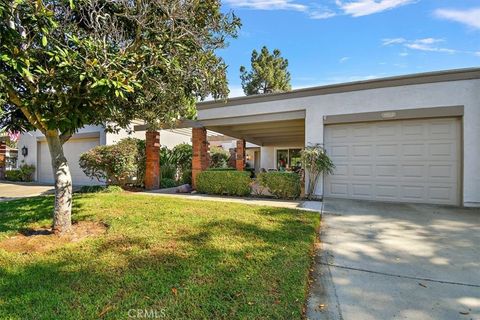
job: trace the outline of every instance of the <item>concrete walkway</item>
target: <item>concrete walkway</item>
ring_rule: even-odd
[[[287,200],[283,200],[263,198],[254,198],[219,196],[200,194],[182,194],[169,192],[165,192],[165,189],[156,190],[143,192],[137,192],[134,194],[139,194],[155,196],[159,196],[174,197],[186,199],[206,201],[216,201],[234,203],[238,203],[263,206],[278,207],[320,212],[322,206],[322,202],[318,201]]]
[[[308,301],[307,319],[422,319],[480,319],[480,210],[428,205],[394,204],[362,201],[326,199],[322,221],[321,240],[317,253],[313,284]]]
[[[0,184],[0,202],[5,201],[21,198],[36,196],[42,195],[50,193],[54,193],[54,187],[51,185],[45,185],[33,183],[10,182],[2,181]]]

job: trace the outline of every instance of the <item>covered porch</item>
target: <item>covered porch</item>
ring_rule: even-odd
[[[218,146],[231,152],[230,166],[240,171],[246,169],[253,170],[257,173],[264,171],[293,171],[297,172],[301,170],[300,151],[305,145],[305,110],[269,113],[257,115],[245,115],[216,118],[208,118],[196,120],[186,120],[179,122],[176,128],[191,129],[193,153],[192,164],[192,183],[194,188],[196,179],[199,173],[209,168],[209,151],[211,146]],[[146,132],[147,158],[146,189],[158,189],[158,178],[160,174],[158,163],[159,133]],[[135,130],[145,130],[144,126],[136,126]]]
[[[295,111],[293,112],[283,112],[251,116],[242,116],[223,118],[192,121],[185,121],[182,125],[192,127],[193,160],[192,171],[192,181],[195,186],[195,177],[202,171],[208,169],[208,147],[215,142],[208,140],[207,131],[213,131],[237,140],[234,144],[235,150],[235,168],[240,171],[248,167],[253,169],[257,173],[263,171],[297,171],[301,170],[300,151],[305,145],[305,111]]]

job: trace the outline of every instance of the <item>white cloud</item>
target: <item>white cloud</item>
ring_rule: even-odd
[[[424,38],[413,40],[407,40],[403,38],[385,39],[382,40],[382,45],[386,46],[397,45],[401,45],[409,49],[414,50],[433,52],[437,52],[446,53],[452,54],[460,52],[460,51],[440,46],[440,44],[446,41],[442,39],[433,38],[429,38]]]
[[[480,57],[480,51],[476,52],[473,54],[479,57]]]
[[[406,42],[407,40],[403,38],[387,38],[382,40],[382,44],[383,46],[387,46],[395,44],[401,44]]]
[[[337,14],[334,12],[328,9],[323,9],[325,10],[313,10],[309,12],[309,16],[311,19],[315,19],[319,20],[324,19],[328,19],[336,16]]]
[[[418,0],[360,0],[350,1],[346,2],[342,0],[336,0],[337,6],[346,14],[356,17],[364,16],[373,14],[392,9],[409,4],[416,2]]]
[[[437,17],[448,20],[458,22],[477,29],[480,29],[480,8],[474,8],[466,10],[444,9],[437,9],[434,13]]]
[[[409,53],[407,52],[402,52],[399,54],[401,57],[405,57],[409,55]]]
[[[349,15],[355,17],[365,16],[392,9],[419,1],[420,0],[334,0],[336,7],[331,7],[319,4],[314,2],[309,4],[305,4],[295,0],[225,0],[225,3],[235,8],[242,8],[258,10],[286,10],[304,12],[310,19],[326,19],[341,15]]]
[[[306,5],[289,0],[226,0],[225,2],[229,4],[229,5],[233,7],[254,9],[259,10],[282,10],[305,11],[309,8]]]
[[[343,58],[339,59],[339,63],[343,63],[351,59],[349,58],[351,57],[341,57]]]

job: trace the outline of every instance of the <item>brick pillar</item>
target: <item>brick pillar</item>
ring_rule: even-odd
[[[229,150],[230,156],[228,160],[228,167],[235,168],[236,166],[236,148],[230,148]]]
[[[4,141],[0,141],[0,180],[6,179],[5,178],[6,160],[6,152],[7,146],[5,142]]]
[[[196,178],[199,173],[207,169],[209,164],[208,148],[207,135],[207,129],[203,128],[192,128],[192,145],[193,149],[192,166],[192,185],[194,189],[196,185]]]
[[[160,133],[156,131],[146,131],[146,161],[145,184],[145,189],[149,190],[156,189],[160,188],[160,152],[159,154],[160,146]]]
[[[236,155],[236,161],[235,166],[237,171],[243,171],[245,166],[245,154],[246,144],[245,140],[241,139],[243,140],[237,140]]]

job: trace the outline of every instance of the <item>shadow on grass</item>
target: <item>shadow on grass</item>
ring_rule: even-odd
[[[300,319],[301,315],[310,258],[309,254],[316,227],[301,214],[278,209],[257,209],[259,213],[274,219],[273,225],[266,228],[258,225],[229,218],[202,223],[192,232],[155,241],[144,235],[125,235],[113,234],[58,250],[49,255],[32,259],[21,257],[15,267],[0,268],[0,318],[7,317],[57,319],[89,319],[101,317],[107,319],[127,318],[129,309],[163,310],[167,319],[200,319],[204,318],[233,319],[275,318],[280,319]],[[34,221],[35,217],[26,213],[36,206],[47,203],[47,198],[34,205],[19,207],[25,216],[21,222]],[[40,210],[38,218],[46,218],[51,214]],[[7,219],[2,221],[3,226],[14,223]]]
[[[4,232],[7,233],[15,232],[26,233],[31,233],[35,231],[27,226],[32,223],[40,223],[49,225],[52,223],[49,220],[53,218],[54,195],[48,195],[46,196],[41,196],[19,199],[0,203],[0,234]],[[74,200],[78,198],[86,199],[94,195],[75,195],[73,200],[74,202],[73,211],[76,212],[80,211],[83,203]],[[76,221],[77,216],[73,215],[72,220]],[[82,215],[81,219],[85,219],[87,217]]]

